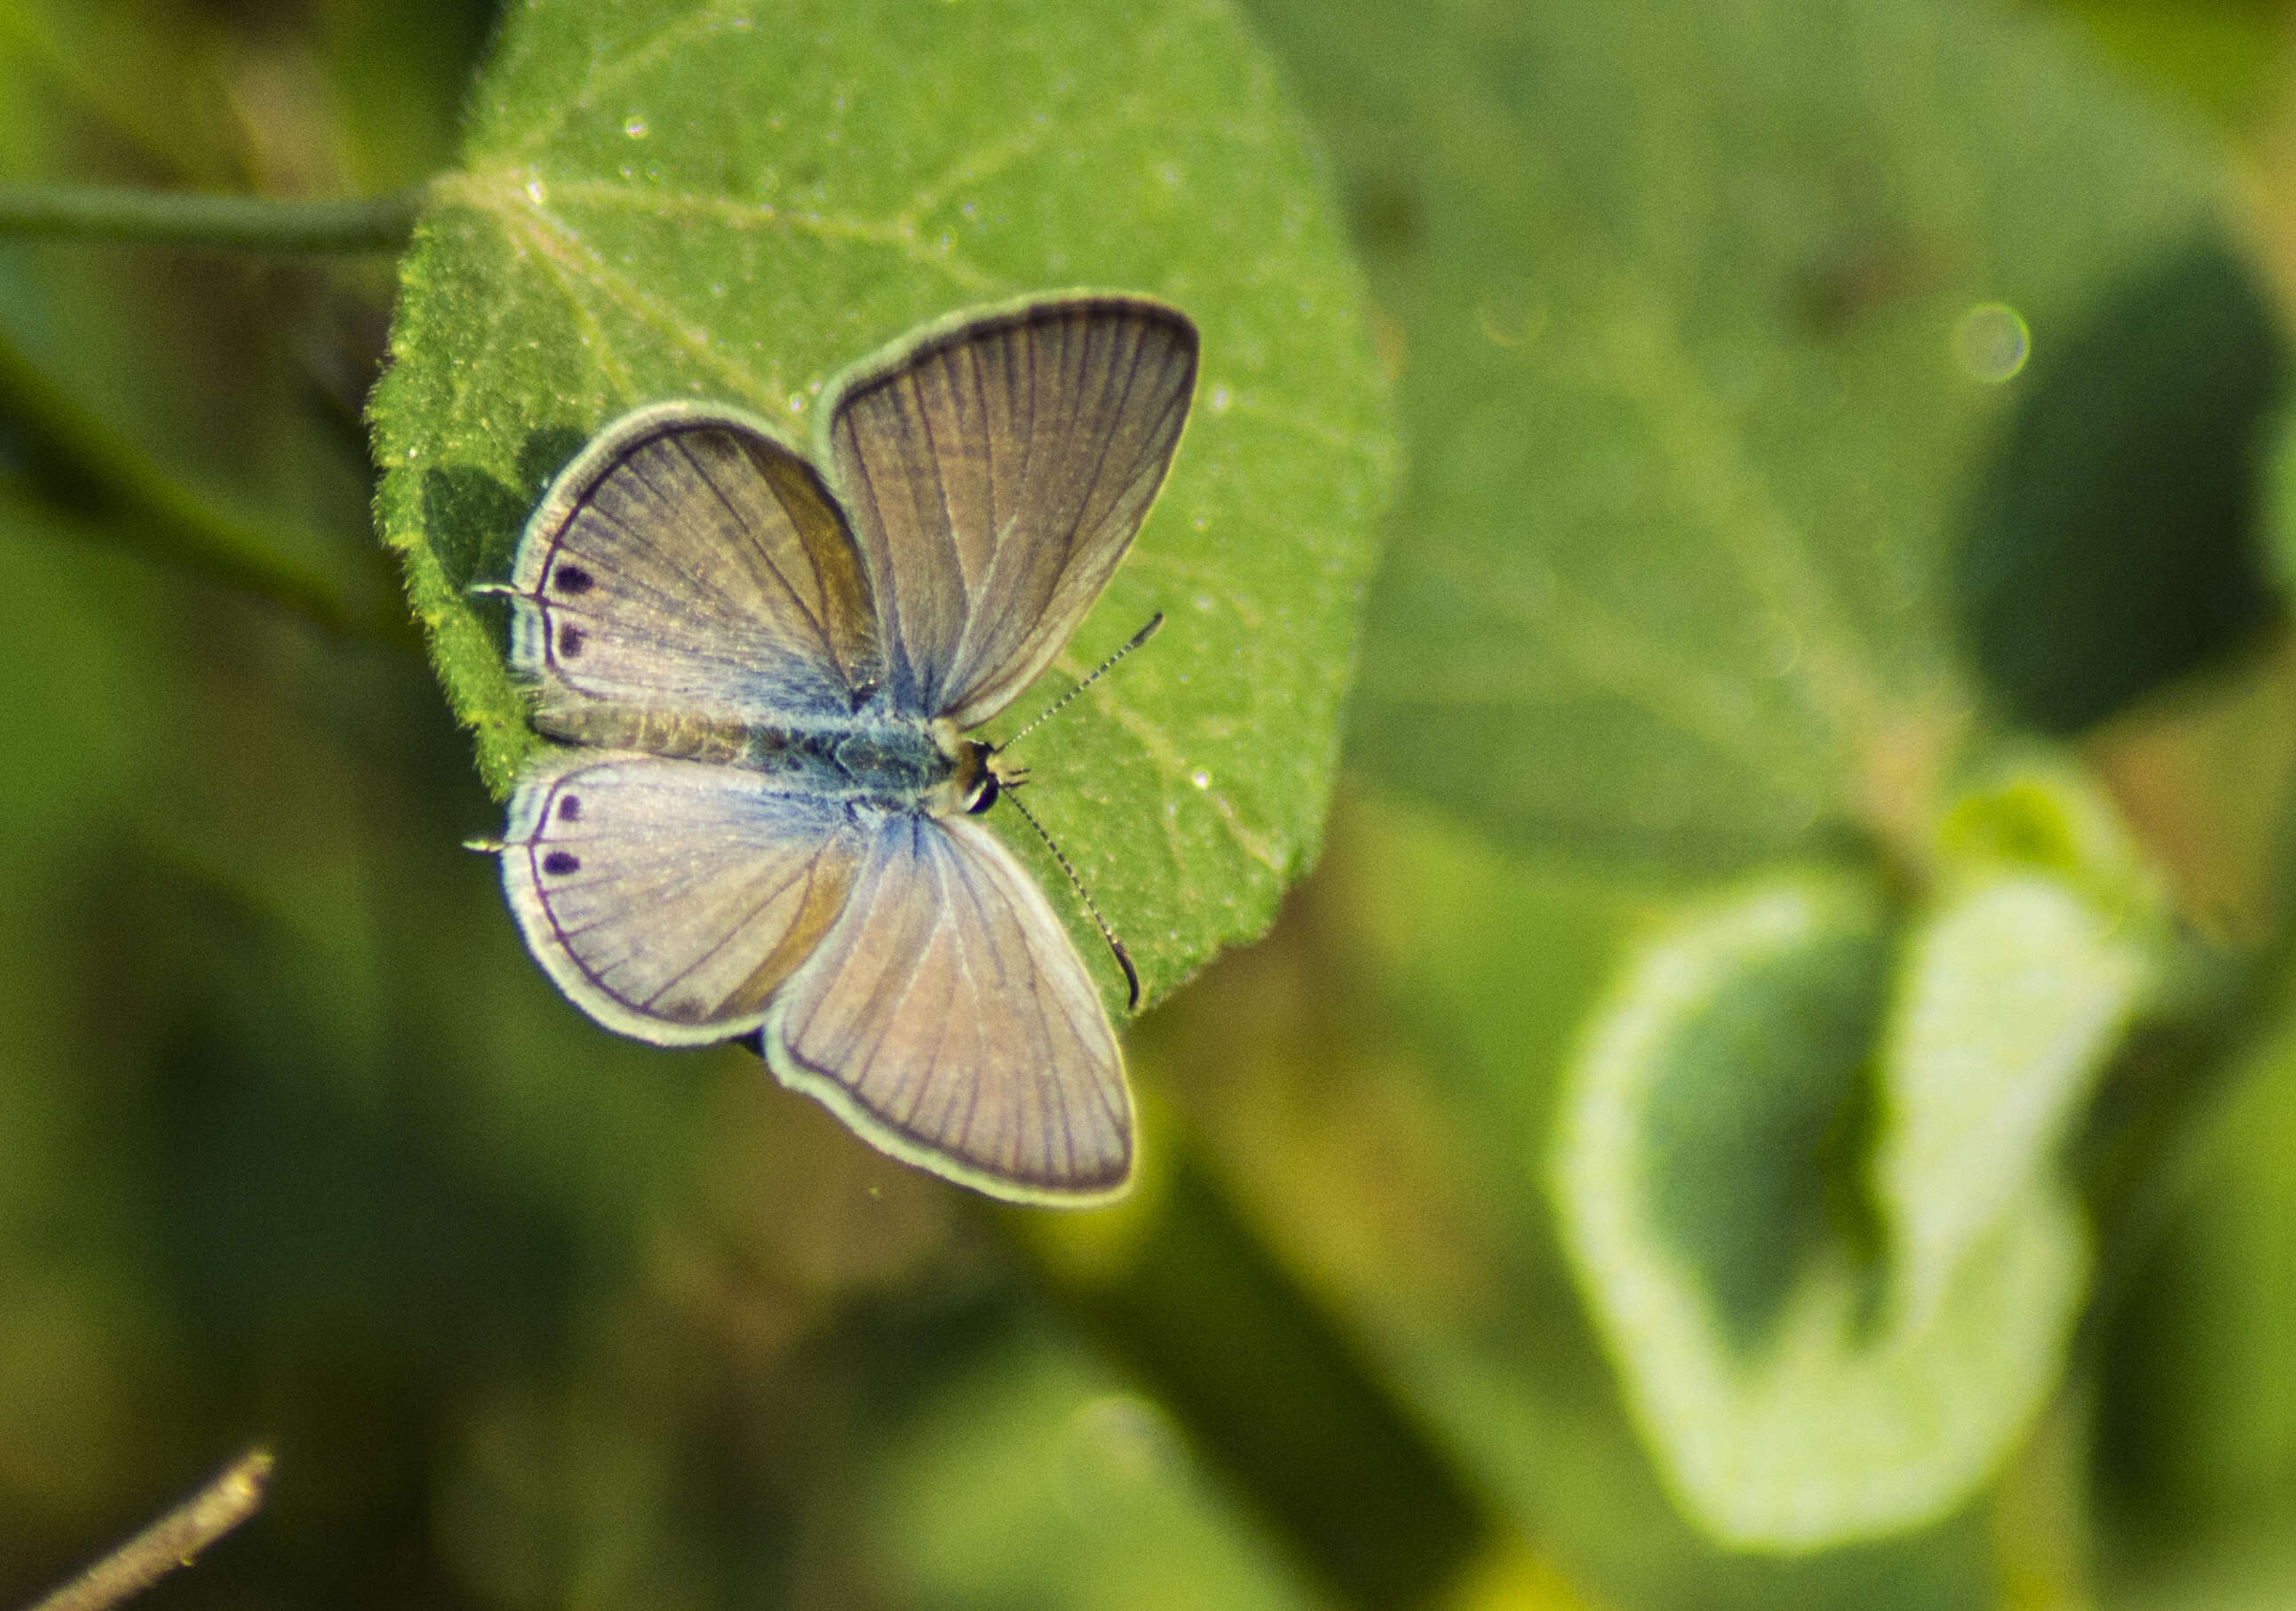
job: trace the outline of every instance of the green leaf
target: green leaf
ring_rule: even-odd
[[[1035,807],[1128,940],[1152,994],[1164,992],[1222,944],[1256,934],[1317,846],[1364,582],[1390,478],[1390,442],[1356,280],[1297,124],[1264,58],[1218,5],[791,4],[758,27],[713,6],[551,0],[513,12],[475,99],[463,171],[440,184],[405,268],[391,372],[372,405],[385,536],[404,553],[409,589],[457,715],[477,732],[480,771],[500,795],[537,745],[504,664],[501,614],[465,589],[504,575],[522,519],[545,482],[602,422],[638,403],[708,396],[805,428],[825,378],[931,317],[1024,291],[1081,284],[1153,292],[1189,310],[1205,336],[1197,405],[1170,482],[1131,557],[1055,668],[1003,725],[1034,711],[1160,608],[1171,617],[1164,634],[1027,746]],[[1062,880],[1044,852],[1010,821],[1002,829],[1050,888]],[[1101,942],[1076,918],[1087,955]]]
[[[2279,605],[2266,580],[2261,449],[2286,390],[2290,356],[2263,287],[2213,233],[2134,273],[2061,345],[2036,352],[2006,435],[1986,465],[1967,541],[1956,560],[1955,582],[1974,658],[1992,690],[2022,720],[2045,732],[2072,732],[2095,725],[2163,684],[2258,640],[2279,619]]]
[[[1923,832],[1970,713],[1950,634],[1943,571],[1973,462],[2021,381],[1956,356],[1956,329],[1978,305],[2008,304],[2042,362],[2122,273],[2185,241],[2209,210],[2210,178],[2200,150],[2047,27],[1973,4],[1897,5],[1883,0],[1671,0],[1668,4],[1396,7],[1264,0],[1255,7],[1331,131],[1380,304],[1392,320],[1411,470],[1369,628],[1350,760],[1374,785],[1432,801],[1521,846],[1611,865],[1737,868],[1843,818],[1892,835]]]
[[[1651,1233],[1699,1275],[1713,1300],[1716,1321],[1740,1353],[1759,1348],[1804,1266],[1830,1242],[1827,1157],[1852,1122],[1872,1033],[1888,980],[1889,953],[1876,912],[1825,912],[1797,945],[1732,956],[1732,973],[1719,989],[1705,977],[1669,979],[1664,999],[1637,996],[1631,1010],[1609,1016],[1602,1034],[1659,1034],[1647,1048],[1631,1051],[1612,1044],[1588,1053],[1595,1064],[1626,1056],[1648,1061],[1656,1071],[1643,1099],[1637,1146],[1650,1156],[1641,1212]],[[1677,985],[1693,985],[1689,997],[1669,994]]]
[[[1148,1606],[1194,1606],[1302,1611],[1321,1603],[1264,1534],[1193,1460],[1178,1431],[1155,1404],[1121,1390],[1099,1367],[1046,1336],[1023,1330],[931,1401],[879,1459],[868,1512],[873,1558],[883,1562],[906,1593],[900,1603],[955,1606],[1037,1606],[1106,1611]]]
[[[2054,8],[2079,18],[2087,31],[2126,69],[2206,112],[2213,121],[2235,134],[2268,118],[2286,53],[2286,40],[2271,7],[2232,6],[2218,8],[2131,6],[2118,0],[2060,0]]]
[[[1874,1169],[1879,1206],[1895,1235],[1899,1300],[1917,1317],[1933,1313],[1963,1262],[2051,1172],[2054,1150],[2093,1088],[2137,1002],[2149,961],[2144,951],[2116,934],[2112,920],[2054,879],[2013,874],[1982,880],[1948,904],[1916,936],[1906,961],[1905,987],[1883,1058],[1886,1083],[1882,1136]]]
[[[2104,803],[2073,773],[2016,773],[1959,802],[1945,824],[1947,887],[1910,936],[1881,1052],[1881,1124],[1873,1168],[1874,1200],[1891,1238],[1895,1302],[1914,1320],[1931,1315],[1965,1259],[2036,1190],[2060,1190],[2054,1158],[2157,975],[2160,903]]]
[[[1921,1034],[1940,995],[1999,960],[1998,912],[1954,913],[1915,943],[1909,1033],[1884,1048],[1889,1133],[1908,1137],[1903,1157],[1874,1195],[1909,1303],[1887,1293],[1853,1218],[1823,1212],[1844,1173],[1824,1143],[1857,1102],[1880,1012],[1872,965],[1887,929],[1877,894],[1857,874],[1777,873],[1683,912],[1637,946],[1586,1037],[1558,1130],[1554,1176],[1564,1239],[1622,1376],[1628,1405],[1684,1509],[1726,1545],[1788,1552],[1833,1547],[1933,1522],[1950,1513],[1997,1464],[2051,1389],[2087,1279],[2087,1240],[2074,1203],[2045,1159],[2051,1126],[2016,1121],[2074,1083],[2007,1026],[1997,1026],[1985,1067]],[[2030,963],[2024,983],[2054,967],[2076,977],[2039,1003],[2092,1074],[2108,1046],[2093,1029],[2097,1001],[2127,981],[2085,950],[2093,934],[2040,933],[2061,954]],[[1968,1165],[2005,1170],[2003,1180],[1956,1172],[1927,1144],[1952,1130],[1972,1144]],[[1901,1223],[1902,1190],[1925,1218]],[[2023,939],[2047,927],[2019,910]]]

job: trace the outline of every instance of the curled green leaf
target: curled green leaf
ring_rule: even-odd
[[[1882,1247],[1859,1233],[1862,1159],[1852,1144],[1885,1002],[1872,967],[1844,966],[1845,958],[1888,959],[1888,913],[1874,886],[1854,872],[1779,872],[1683,912],[1638,945],[1590,1028],[1574,1065],[1556,1139],[1554,1177],[1564,1239],[1645,1440],[1685,1510],[1726,1545],[1791,1552],[1830,1547],[1933,1522],[1961,1503],[2006,1452],[2049,1390],[2087,1276],[2087,1241],[2076,1208],[2052,1173],[2037,1161],[1955,1215],[1950,1245],[1920,1222],[1922,1302],[1889,1304],[1881,1257],[1907,1242],[1892,1198],[1882,1193]],[[1746,1123],[1748,1108],[1803,1116],[1785,1125]],[[1799,1076],[1781,1104],[1781,1053]],[[1970,1182],[1924,1180],[1924,1188],[1969,1190]]]
[[[1875,1201],[1892,1241],[1894,1300],[1916,1320],[1935,1305],[1961,1261],[2032,1189],[2060,1190],[2054,1157],[2159,974],[2163,890],[2105,797],[2072,768],[2029,756],[1968,791],[1945,813],[1935,836],[1937,892],[1909,933],[1879,1066],[1882,1092],[1872,1177]]]

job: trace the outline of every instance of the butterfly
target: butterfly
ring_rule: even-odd
[[[753,1036],[775,1077],[822,1101],[864,1139],[897,1157],[1004,1199],[1074,1205],[1105,1200],[1129,1183],[1134,1116],[1115,1034],[1091,976],[1043,892],[980,816],[1022,777],[988,741],[963,737],[1007,707],[1060,652],[1123,558],[1166,478],[1193,396],[1199,339],[1186,315],[1144,297],[1065,294],[962,315],[862,361],[829,388],[812,456],[742,411],[680,402],[644,407],[610,422],[557,478],[523,529],[509,583],[512,670],[535,691],[534,727],[555,741],[517,781],[497,853],[509,904],[531,953],[572,1002],[611,1030],[672,1047]],[[1136,1006],[1138,978],[1117,946]]]

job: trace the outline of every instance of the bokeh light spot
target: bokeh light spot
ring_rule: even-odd
[[[1949,341],[1956,364],[1966,375],[1985,384],[1999,384],[2011,380],[2023,369],[2030,354],[2030,333],[2025,319],[2015,308],[2000,302],[1982,302],[1969,308],[1956,321]]]

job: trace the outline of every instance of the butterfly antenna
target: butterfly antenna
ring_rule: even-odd
[[[1113,652],[1094,671],[1016,732],[995,747],[993,753],[1001,753],[1049,719],[1109,671],[1128,654],[1142,646],[1161,627],[1165,619],[1164,612],[1159,611],[1129,640]]]
[[[1141,995],[1141,982],[1136,968],[1119,937],[1099,910],[1080,878],[1052,837],[1013,792],[1006,791],[1000,797],[1010,802],[1047,846],[1099,929],[1128,983],[1128,1011],[1137,1010]],[[1136,646],[1154,630],[1157,622],[1153,622],[1126,648]]]

